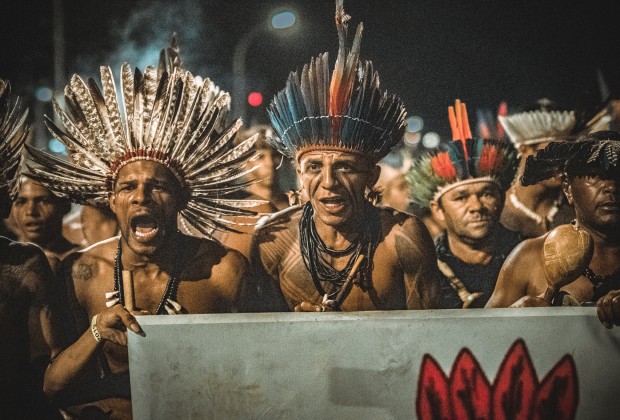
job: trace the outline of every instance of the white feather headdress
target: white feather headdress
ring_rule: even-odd
[[[511,141],[516,145],[527,145],[550,141],[567,140],[576,124],[576,120],[574,111],[544,111],[536,110],[532,111],[519,113],[508,116],[500,116],[498,117],[506,132]]]
[[[47,117],[46,123],[51,133],[64,143],[73,162],[68,162],[27,146],[31,160],[39,166],[28,164],[29,176],[47,187],[58,195],[67,197],[81,204],[106,204],[119,171],[124,165],[137,160],[151,160],[165,165],[178,180],[182,188],[186,205],[180,214],[203,234],[208,235],[215,230],[233,230],[221,216],[256,215],[247,208],[258,206],[263,201],[226,199],[225,195],[243,189],[248,185],[240,179],[247,173],[246,161],[253,153],[254,136],[234,147],[233,140],[242,123],[239,119],[223,128],[223,115],[228,109],[230,98],[208,79],[198,84],[191,73],[174,66],[147,67],[144,73],[137,69],[133,73],[129,64],[123,64],[120,72],[121,98],[117,97],[113,75],[110,67],[100,67],[103,92],[92,78],[86,82],[75,74],[65,89],[65,111],[54,100],[54,108],[66,130],[62,130]]]
[[[0,188],[7,188],[12,199],[14,199],[17,193],[17,181],[19,177],[19,170],[22,149],[28,134],[28,128],[25,123],[28,113],[28,108],[20,113],[18,100],[12,106],[10,94],[11,90],[9,81],[0,79]]]

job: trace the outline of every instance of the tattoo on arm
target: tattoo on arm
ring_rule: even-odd
[[[90,265],[82,263],[79,263],[74,272],[74,276],[75,280],[87,281],[88,280],[92,278],[93,273]]]

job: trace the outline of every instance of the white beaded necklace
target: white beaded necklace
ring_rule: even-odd
[[[545,220],[551,222],[559,210],[559,206],[560,198],[554,201],[553,205],[547,214],[545,218],[540,215],[529,208],[518,199],[514,190],[509,194],[510,201],[514,207],[520,211],[526,216],[536,222],[537,225],[542,225]]]

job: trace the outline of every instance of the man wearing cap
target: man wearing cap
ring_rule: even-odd
[[[391,209],[374,207],[366,197],[377,181],[380,169],[377,164],[403,136],[405,112],[400,99],[380,91],[378,77],[370,62],[358,60],[362,26],[358,27],[351,49],[347,45],[347,21],[350,17],[344,13],[342,1],[336,3],[336,23],[341,44],[333,73],[329,77],[327,52],[316,58],[299,73],[295,72],[289,76],[286,89],[277,94],[269,108],[271,122],[277,136],[273,137],[274,146],[284,155],[295,159],[303,195],[308,198],[307,204],[294,206],[263,222],[256,236],[253,252],[253,267],[258,278],[267,280],[255,288],[273,292],[268,310],[325,311],[335,310],[352,311],[435,308],[438,304],[438,274],[431,238],[419,218]]]
[[[430,209],[433,215],[446,229],[436,240],[438,265],[444,276],[441,283],[443,308],[453,309],[458,308],[483,307],[491,295],[501,266],[511,250],[520,240],[518,234],[507,229],[500,224],[499,219],[503,206],[504,194],[512,182],[518,162],[515,150],[510,144],[496,140],[471,139],[465,104],[457,100],[455,107],[448,107],[453,136],[453,141],[420,157],[413,162],[408,174],[412,198],[420,209]]]
[[[561,176],[563,189],[568,201],[575,209],[576,214],[575,225],[589,233],[594,245],[594,252],[588,266],[578,278],[560,289],[561,294],[568,295],[568,299],[557,299],[558,303],[582,304],[588,302],[596,303],[599,320],[610,329],[614,325],[620,325],[620,201],[619,196],[620,176],[620,133],[613,131],[598,131],[590,134],[574,142],[552,143],[527,160],[524,173],[521,179],[523,185],[531,185],[549,178]],[[542,298],[547,288],[543,257],[543,246],[548,235],[524,241],[513,251],[504,264],[494,292],[486,307],[531,306],[548,306],[549,302]],[[561,244],[569,251],[575,248],[575,243]]]

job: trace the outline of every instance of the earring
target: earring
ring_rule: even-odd
[[[301,204],[301,199],[300,197],[301,193],[301,189],[296,191],[294,190],[287,191],[286,194],[288,198],[289,206],[293,206]]]
[[[380,191],[374,188],[371,188],[368,193],[366,199],[374,206],[375,206],[381,202],[381,195]]]

